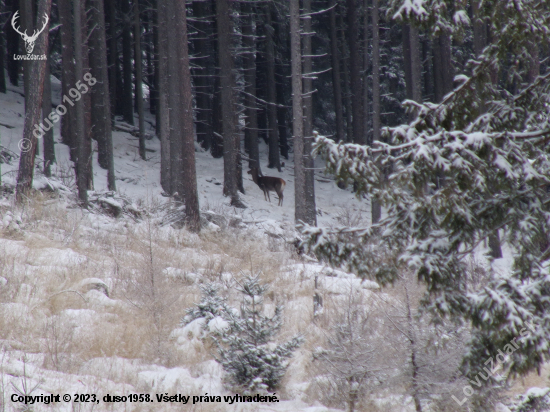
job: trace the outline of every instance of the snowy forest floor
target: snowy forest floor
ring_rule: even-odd
[[[89,195],[93,205],[88,212],[77,207],[74,175],[66,145],[56,144],[57,163],[53,168],[53,177],[47,180],[40,171],[43,163],[38,160],[34,184],[35,192],[28,207],[15,208],[13,194],[6,190],[0,200],[0,412],[24,409],[9,400],[13,393],[32,395],[67,394],[125,395],[131,393],[202,395],[229,395],[222,382],[223,370],[214,359],[215,348],[209,340],[201,338],[200,330],[180,326],[181,317],[200,299],[200,283],[218,281],[233,307],[239,307],[239,297],[234,291],[235,283],[247,274],[261,273],[261,280],[271,286],[265,302],[268,313],[278,303],[284,303],[284,325],[279,338],[284,340],[300,332],[306,340],[293,357],[278,395],[282,402],[266,404],[201,403],[183,406],[169,403],[63,403],[50,406],[38,403],[28,410],[39,411],[167,411],[172,410],[207,411],[297,411],[320,412],[335,410],[321,405],[324,395],[313,379],[318,372],[312,360],[314,351],[325,341],[335,312],[353,289],[365,299],[393,293],[339,271],[334,271],[314,261],[297,255],[291,241],[295,238],[293,169],[289,160],[282,173],[265,168],[266,146],[262,145],[263,173],[287,180],[283,208],[265,201],[262,191],[244,174],[246,210],[233,209],[222,195],[223,159],[214,159],[207,153],[196,151],[200,208],[209,221],[199,236],[178,228],[178,205],[162,196],[159,182],[160,146],[158,139],[147,140],[148,161],[139,158],[136,137],[116,130],[113,134],[118,195],[108,194],[106,172],[93,159],[95,192]],[[369,223],[370,204],[356,199],[351,190],[341,190],[320,169],[316,174],[316,197],[319,225],[328,226],[341,223],[354,226]],[[6,95],[0,94],[0,143],[16,154],[23,130],[24,102],[21,89],[13,88]],[[414,403],[399,384],[394,391],[373,389],[366,411],[414,411]],[[547,370],[540,377],[533,375],[519,381],[512,394],[522,393],[531,386],[550,387]],[[19,159],[13,158],[10,164],[1,164],[2,182],[6,188],[14,187]],[[318,292],[323,298],[323,312],[314,317],[312,296]],[[60,100],[60,84],[53,76],[54,103]],[[503,259],[494,264],[504,270],[510,261]],[[59,124],[55,125],[55,141],[59,142]],[[146,126],[153,132],[150,118]]]

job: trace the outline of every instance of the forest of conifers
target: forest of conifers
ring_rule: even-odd
[[[238,192],[243,191],[242,172],[244,165],[259,167],[258,140],[263,139],[269,147],[268,168],[279,169],[290,153],[294,153],[296,180],[296,220],[315,225],[312,146],[314,130],[336,141],[371,145],[382,138],[382,129],[415,120],[416,110],[405,111],[402,101],[440,103],[460,82],[458,75],[468,72],[467,62],[489,55],[486,51],[497,47],[510,19],[523,20],[529,32],[529,17],[540,24],[522,51],[509,46],[508,56],[486,65],[487,81],[512,94],[531,82],[548,67],[548,47],[541,36],[546,28],[548,7],[544,2],[528,1],[522,8],[513,2],[461,1],[361,0],[292,1],[170,0],[3,0],[0,46],[0,90],[5,91],[7,81],[14,85],[24,83],[26,111],[25,136],[31,148],[22,152],[17,191],[22,194],[32,186],[32,170],[38,141],[31,132],[51,111],[50,73],[60,80],[64,97],[87,76],[99,83],[70,106],[61,118],[61,141],[70,147],[81,204],[87,203],[87,189],[92,189],[92,140],[97,141],[99,166],[108,170],[109,188],[115,190],[111,129],[129,130],[139,137],[139,154],[146,160],[147,140],[154,137],[145,131],[145,110],[156,116],[155,131],[162,144],[160,180],[165,193],[185,200],[189,226],[198,230],[198,207],[194,160],[195,141],[216,158],[224,158],[224,192],[235,206],[242,207]],[[47,56],[47,60],[20,60],[15,57],[26,50],[22,34],[38,33],[32,53]],[[53,130],[44,131],[43,146],[46,176],[55,160]],[[377,222],[380,208],[374,200],[373,219]]]

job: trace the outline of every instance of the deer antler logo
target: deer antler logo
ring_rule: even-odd
[[[28,36],[25,29],[24,33],[19,30],[16,26],[16,21],[18,17],[19,10],[13,16],[11,23],[12,23],[12,26],[17,33],[21,35],[25,43],[25,47],[28,54],[32,53],[34,48],[36,39],[37,39],[38,35],[42,33],[46,27],[49,21],[49,18],[46,12],[44,16],[45,20],[43,27],[39,31],[35,30],[32,36]]]

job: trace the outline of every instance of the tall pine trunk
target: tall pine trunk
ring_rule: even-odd
[[[372,48],[372,90],[373,94],[372,99],[372,112],[373,134],[373,141],[377,141],[380,140],[381,133],[380,104],[380,48],[379,25],[379,0],[373,0],[372,7],[372,29],[373,33]],[[380,221],[381,215],[381,205],[378,199],[373,198],[371,204],[371,217],[373,225],[374,224]]]
[[[196,20],[193,24],[197,31],[196,38],[193,42],[197,59],[196,62],[197,67],[192,70],[194,78],[197,114],[196,115],[197,120],[196,124],[197,136],[197,140],[205,150],[210,150],[213,138],[212,110],[213,94],[213,79],[214,75],[213,70],[215,63],[214,52],[212,42],[212,13],[211,0],[207,1],[197,1],[193,2],[193,13]]]
[[[293,105],[293,128],[294,150],[295,194],[295,219],[296,223],[303,222],[308,223],[308,216],[306,206],[306,179],[303,161],[304,145],[303,99],[302,98],[303,87],[302,82],[302,60],[300,30],[300,23],[299,0],[290,0],[290,25],[291,47],[291,68]]]
[[[132,25],[130,5],[129,0],[121,0],[123,19],[122,46],[123,60],[123,74],[122,111],[124,121],[131,125],[134,125],[133,108],[133,95],[132,91],[133,87],[132,74],[133,74],[132,59],[132,40],[131,35]]]
[[[332,63],[332,92],[334,99],[334,111],[336,115],[336,141],[340,142],[344,140],[344,110],[342,104],[342,86],[340,72],[340,56],[338,44],[338,35],[336,25],[336,0],[331,0],[330,19],[330,47]]]
[[[91,71],[97,81],[96,85],[91,86],[92,124],[92,138],[98,142],[98,163],[102,168],[107,170],[108,189],[112,191],[116,190],[114,166],[112,138],[111,115],[110,85],[109,81],[111,76],[108,69],[107,60],[107,45],[105,23],[105,15],[102,0],[90,0],[91,7],[89,11],[92,24],[94,28],[89,38],[89,56]]]
[[[277,100],[276,93],[275,66],[274,27],[273,29],[271,18],[272,13],[271,2],[267,2],[265,8],[266,15],[265,22],[266,47],[267,77],[267,100],[268,126],[269,156],[268,168],[275,168],[281,171],[279,149],[279,138],[277,116],[277,108],[276,104]]]
[[[53,125],[47,116],[52,112],[52,97],[51,90],[50,65],[49,59],[46,63],[44,81],[44,85],[42,101],[42,108],[43,124],[48,127],[48,128],[43,137],[44,161],[44,175],[47,177],[51,177],[51,166],[55,161],[54,134],[54,129]]]
[[[35,153],[38,141],[35,125],[40,123],[42,112],[42,102],[44,81],[46,70],[46,60],[29,61],[28,72],[24,74],[29,77],[27,93],[28,97],[28,102],[25,111],[25,116],[23,134],[23,142],[18,171],[16,190],[16,203],[21,204],[27,199],[32,187],[35,157]],[[35,43],[34,52],[39,55],[46,54],[48,49],[48,39],[49,31],[47,27]],[[39,0],[38,5],[38,15],[41,16],[40,22],[46,16],[50,17],[51,0]]]
[[[75,102],[75,118],[76,140],[77,155],[76,162],[76,176],[79,200],[82,206],[87,207],[88,201],[87,191],[89,186],[89,178],[88,174],[90,170],[89,159],[90,155],[88,151],[87,132],[85,125],[86,120],[85,105],[84,99],[82,98]],[[84,74],[83,37],[83,21],[82,17],[83,11],[83,7],[82,0],[73,0],[74,22],[74,30],[75,52],[74,56],[75,66],[75,76],[78,80],[82,79]]]
[[[255,11],[253,6],[249,3],[243,3],[243,9],[244,21],[242,29],[243,33],[243,45],[245,49],[245,54],[243,57],[243,66],[245,85],[245,111],[246,117],[245,140],[245,146],[247,149],[249,157],[249,168],[257,167],[260,172],[261,168],[259,161],[257,105],[256,98],[256,36],[254,28]]]
[[[62,95],[67,96],[70,88],[74,87],[76,80],[75,76],[74,53],[72,0],[58,0],[58,11],[61,25],[62,61]],[[70,154],[70,158],[73,162],[76,161],[76,150],[75,109],[74,105],[66,104],[62,102],[68,111],[61,119],[61,137],[64,144],[69,146]]]
[[[172,86],[173,89],[170,94],[175,96],[169,100],[177,104],[170,106],[174,115],[169,117],[171,125],[179,125],[180,129],[171,129],[171,142],[178,141],[175,150],[180,150],[181,166],[177,168],[181,170],[181,194],[185,203],[186,219],[187,226],[190,231],[200,232],[200,219],[195,160],[194,139],[194,126],[192,100],[191,78],[189,61],[187,27],[185,2],[177,0],[169,0],[170,8],[173,12],[168,16],[175,16],[168,25],[174,35],[169,36],[169,49],[172,53],[171,58],[175,63],[168,62],[175,82]],[[172,121],[177,118],[177,122]]]
[[[362,87],[360,75],[361,69],[361,59],[359,43],[358,13],[356,0],[346,0],[347,24],[347,38],[349,45],[350,57],[349,61],[350,71],[350,86],[352,111],[353,141],[361,145],[366,143],[363,127],[363,120]]]
[[[303,0],[303,12],[305,16],[303,20],[303,28],[304,34],[302,38],[303,42],[303,77],[304,137],[303,160],[305,180],[305,204],[307,220],[305,220],[308,224],[317,225],[316,216],[315,196],[314,181],[314,160],[312,156],[312,142],[314,138],[313,127],[313,86],[311,77],[313,72],[312,57],[312,48],[311,39],[312,33],[311,0]]]
[[[228,0],[216,0],[216,9],[218,36],[218,52],[220,69],[221,103],[224,168],[224,195],[231,197],[231,205],[236,207],[245,208],[244,204],[240,201],[238,193],[238,172],[237,174],[238,162],[239,140],[236,126],[234,86],[233,71],[232,38],[233,31],[231,21],[231,12]]]
[[[141,28],[140,13],[139,0],[135,0],[134,5],[134,27],[135,49],[135,69],[136,73],[135,82],[138,117],[139,137],[139,152],[140,156],[143,160],[147,160],[146,156],[144,116],[143,97],[143,80],[142,78],[143,74],[141,44]]]
[[[169,194],[173,193],[172,187],[170,149],[170,114],[168,102],[169,87],[168,82],[168,28],[167,30],[168,21],[167,0],[157,0],[158,41],[158,78],[159,98],[157,114],[157,122],[158,133],[161,145],[161,150],[160,183],[165,193]]]
[[[19,43],[21,36],[12,28],[11,24],[6,24],[4,27],[6,38],[7,55],[12,56],[19,53]],[[19,73],[20,61],[12,58],[8,58],[7,63],[8,76],[11,84],[17,87],[19,84]],[[19,11],[19,0],[5,0],[5,6],[7,11],[12,11],[9,15],[10,20],[15,12]]]

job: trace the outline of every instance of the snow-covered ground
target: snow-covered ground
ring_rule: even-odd
[[[34,188],[58,187],[56,194],[44,190],[32,200],[33,208],[15,208],[9,193],[0,199],[0,411],[23,410],[24,405],[10,401],[12,395],[95,394],[99,404],[67,402],[32,405],[32,411],[159,411],[168,410],[223,411],[296,411],[321,412],[334,410],[320,404],[321,395],[313,383],[312,354],[325,338],[330,314],[353,289],[368,298],[372,293],[382,293],[374,282],[361,282],[349,274],[333,270],[297,255],[289,243],[294,237],[294,179],[291,159],[281,173],[266,168],[266,145],[261,145],[263,173],[284,178],[287,183],[283,208],[265,201],[262,191],[244,174],[246,210],[234,209],[222,194],[223,159],[214,159],[207,153],[196,151],[200,209],[236,222],[233,228],[213,219],[199,236],[163,223],[174,209],[169,199],[162,196],[159,182],[160,146],[158,139],[147,140],[147,162],[139,159],[137,139],[128,133],[113,132],[117,190],[140,217],[134,220],[129,213],[117,218],[76,208],[75,196],[65,189],[75,189],[68,148],[58,142],[52,179],[46,179],[37,167]],[[237,297],[230,293],[233,284],[246,274],[259,272],[271,288],[266,300],[268,309],[278,303],[285,303],[285,325],[281,333],[282,339],[301,333],[306,341],[293,356],[276,403],[233,403],[202,402],[184,407],[174,403],[156,403],[155,394],[192,396],[233,395],[223,388],[223,371],[213,358],[213,346],[190,325],[181,328],[180,321],[186,310],[200,298],[199,284],[214,280],[225,287],[228,298],[238,305]],[[316,199],[319,225],[368,223],[370,203],[356,199],[350,190],[337,189],[332,178],[323,174],[321,160],[316,161]],[[17,154],[23,127],[24,100],[21,88],[11,88],[6,95],[0,94],[0,144]],[[411,399],[401,394],[373,394],[377,410],[402,412],[415,410]],[[119,396],[131,394],[150,394],[155,403],[103,403],[106,394]],[[108,197],[106,171],[100,168],[94,155],[94,181],[96,197]],[[18,162],[15,158],[10,164],[1,164],[2,183],[14,186]],[[314,319],[312,296],[317,292],[323,296],[325,311]],[[60,83],[52,77],[55,103],[60,101]],[[507,260],[501,260],[495,270],[506,270]],[[55,127],[55,140],[59,142],[59,122]],[[152,116],[146,124],[152,133]]]

